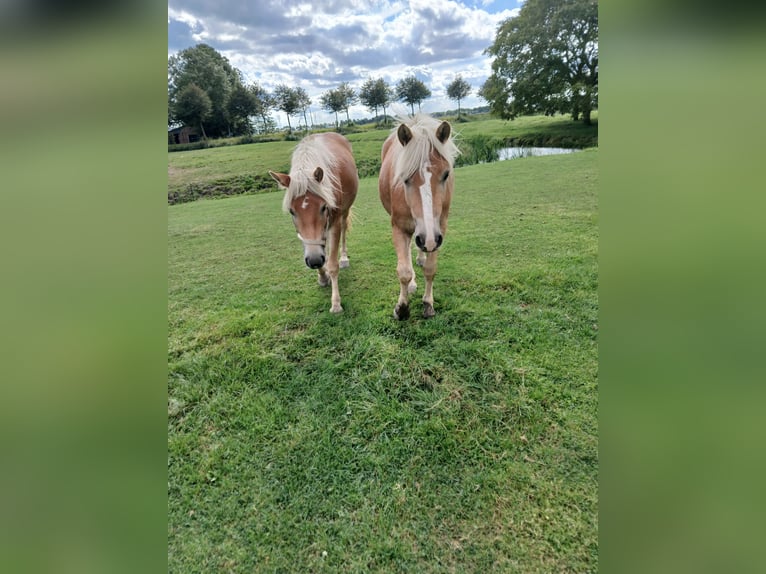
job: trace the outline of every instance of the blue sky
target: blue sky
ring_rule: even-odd
[[[432,90],[432,97],[423,104],[423,111],[430,112],[455,108],[456,104],[446,98],[446,87],[458,73],[473,86],[473,92],[461,105],[466,108],[485,104],[475,93],[490,74],[490,60],[482,51],[492,43],[498,23],[516,14],[522,3],[516,0],[475,0],[453,1],[414,0],[400,1],[320,0],[292,2],[281,0],[168,0],[168,56],[204,41],[229,59],[232,64],[243,72],[247,83],[257,82],[270,91],[279,83],[305,88],[313,102],[311,108],[316,122],[331,121],[334,116],[320,109],[319,95],[345,81],[356,89],[369,77],[382,77],[392,86],[405,76],[415,74]],[[372,114],[361,105],[350,109],[351,118],[368,117]],[[286,123],[283,113],[275,114],[280,126]]]

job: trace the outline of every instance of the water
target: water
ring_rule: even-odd
[[[577,149],[563,148],[537,147],[507,147],[498,150],[498,161],[527,157],[571,153],[578,151]]]

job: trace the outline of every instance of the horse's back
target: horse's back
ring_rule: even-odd
[[[348,139],[340,134],[333,132],[324,132],[323,133],[315,134],[310,137],[316,141],[320,141],[324,145],[334,149],[338,154],[343,155],[347,154],[352,156],[352,146]]]

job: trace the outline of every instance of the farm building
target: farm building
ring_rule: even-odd
[[[194,127],[184,126],[171,129],[168,130],[168,144],[179,144],[192,143],[200,140],[200,136],[199,129]]]

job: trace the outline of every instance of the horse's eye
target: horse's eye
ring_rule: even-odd
[[[291,215],[291,216],[295,217],[296,213],[295,213],[294,209],[291,208],[290,207],[289,212]]]
[[[405,178],[405,182],[404,180],[405,185],[409,186],[411,181],[411,178],[407,178],[406,180]]]
[[[442,184],[443,183],[446,182],[446,181],[450,174],[450,172],[448,169],[443,175],[441,179]]]
[[[327,208],[326,204],[323,204],[320,208],[320,213],[324,215],[326,213],[327,209]]]

